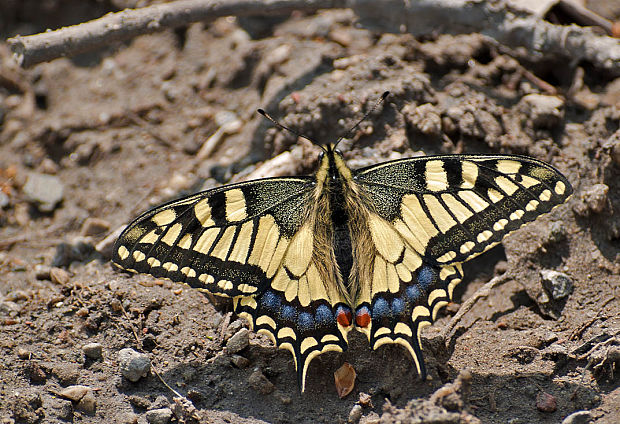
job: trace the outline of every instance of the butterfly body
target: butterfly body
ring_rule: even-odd
[[[366,334],[373,349],[387,343],[401,344],[409,351],[422,378],[426,376],[420,342],[420,330],[434,320],[439,309],[447,303],[462,276],[461,264],[498,243],[508,233],[565,201],[573,190],[565,177],[549,165],[531,158],[507,155],[445,155],[396,160],[352,171],[334,145],[324,146],[315,176],[261,179],[217,188],[164,204],[141,215],[124,230],[114,248],[114,262],[123,269],[165,277],[213,294],[232,297],[235,313],[248,319],[254,330],[269,335],[277,346],[292,352],[302,392],[309,362],[323,352],[346,350],[348,332],[354,328]]]

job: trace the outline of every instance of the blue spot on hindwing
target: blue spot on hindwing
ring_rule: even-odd
[[[373,306],[373,308],[372,317],[378,319],[384,318],[389,316],[390,314],[390,308],[388,302],[383,298],[377,298]]]
[[[393,316],[397,316],[403,314],[405,307],[405,302],[400,298],[394,298],[392,301],[392,312]]]
[[[417,303],[417,301],[421,296],[422,294],[420,290],[417,285],[410,285],[412,286],[408,286],[405,292],[406,299],[410,302]]]
[[[299,314],[298,321],[298,325],[300,329],[300,330],[305,331],[311,330],[314,328],[315,324],[313,316],[309,313],[307,312],[303,312]]]
[[[292,321],[296,321],[297,315],[297,309],[289,305],[286,305],[282,307],[280,311],[280,315],[283,320]]]
[[[431,286],[435,279],[436,275],[432,268],[427,266],[423,266],[418,272],[417,278],[420,285],[425,291]]]
[[[320,305],[315,312],[315,318],[318,326],[323,327],[327,327],[334,322],[334,316],[330,308],[326,305]]]
[[[272,291],[267,291],[260,297],[260,305],[264,308],[271,311],[279,311],[281,303],[281,298]]]

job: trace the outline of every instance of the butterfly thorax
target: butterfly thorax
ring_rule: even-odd
[[[320,165],[316,174],[317,184],[315,195],[317,200],[315,241],[319,241],[318,250],[321,250],[321,244],[320,240],[324,240],[330,251],[327,255],[332,258],[336,265],[334,272],[334,278],[339,284],[342,294],[353,308],[358,302],[361,286],[370,276],[373,270],[367,265],[360,264],[359,258],[368,258],[372,253],[372,245],[367,228],[367,213],[369,208],[360,188],[353,178],[352,171],[345,163],[341,154],[333,145],[329,145],[321,159]]]

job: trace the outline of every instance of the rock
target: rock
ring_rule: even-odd
[[[349,413],[348,420],[349,423],[358,423],[362,416],[362,407],[357,404],[352,407],[352,408]]]
[[[533,128],[552,128],[559,124],[564,116],[564,104],[563,100],[556,96],[550,96],[538,94],[528,94],[522,98],[517,107],[520,110],[528,117]]]
[[[236,367],[242,369],[242,368],[246,368],[249,366],[250,362],[248,359],[242,356],[238,355],[232,355],[230,359],[231,363]]]
[[[66,285],[69,281],[71,277],[71,275],[65,270],[61,268],[55,267],[54,267],[50,269],[50,277],[51,281],[57,284],[64,285]]]
[[[64,421],[71,421],[73,417],[73,405],[71,401],[55,397],[46,400],[46,409],[53,411],[50,415]]]
[[[262,394],[265,395],[272,393],[275,389],[275,387],[259,369],[255,369],[253,373],[250,376],[248,380],[249,384],[253,389]]]
[[[169,408],[162,408],[158,409],[151,410],[146,412],[145,417],[147,422],[151,424],[167,424],[172,417],[172,410]]]
[[[83,353],[88,357],[92,359],[100,359],[102,356],[102,352],[103,348],[101,344],[99,343],[88,343],[82,347]]]
[[[35,276],[37,280],[50,280],[51,268],[50,266],[40,264],[36,264],[38,265],[35,265]]]
[[[605,184],[594,184],[593,186],[584,193],[583,193],[581,197],[588,209],[596,213],[602,212],[605,207],[607,203],[607,199],[609,190],[609,186]]]
[[[110,229],[110,223],[107,221],[99,218],[87,217],[84,222],[81,229],[81,235],[86,236],[95,236],[104,233],[108,232]]]
[[[558,300],[566,298],[572,291],[573,287],[572,281],[568,275],[552,270],[541,270],[540,272],[542,279],[542,286],[551,297],[554,300]]]
[[[148,355],[138,352],[130,348],[123,348],[118,354],[119,367],[122,375],[129,380],[136,383],[139,379],[148,375],[151,367],[151,363]]]
[[[19,347],[21,348],[18,348],[16,353],[17,353],[18,358],[24,360],[29,359],[31,355],[31,353],[29,350]]]
[[[562,424],[587,424],[591,422],[592,416],[589,411],[584,410],[582,411],[578,411],[571,414],[565,418],[562,422]]]
[[[93,245],[84,241],[78,241],[72,244],[66,243],[63,242],[57,245],[55,254],[52,263],[52,267],[68,267],[73,262],[88,262],[99,257]]]
[[[537,409],[543,412],[553,412],[557,410],[557,402],[555,397],[545,392],[539,392],[536,398],[536,405]]]
[[[44,213],[52,212],[63,199],[64,189],[63,185],[59,178],[55,176],[35,173],[31,173],[28,178],[23,188],[24,193],[29,200],[34,203],[38,210]]]
[[[76,404],[76,409],[84,412],[91,415],[95,413],[96,407],[96,401],[93,392],[89,392]]]
[[[227,342],[226,347],[227,352],[233,354],[237,353],[245,348],[249,345],[249,330],[246,328],[242,328],[232,336]]]

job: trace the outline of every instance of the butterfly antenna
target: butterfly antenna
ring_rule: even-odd
[[[292,129],[285,126],[276,120],[272,117],[264,110],[259,108],[257,112],[272,122],[276,126],[281,129],[285,130],[297,136],[298,137],[303,138],[320,147],[325,151],[324,147],[312,139]]]
[[[367,119],[369,115],[373,113],[377,108],[378,106],[382,104],[390,93],[389,91],[385,91],[380,98],[368,112],[350,129],[344,134],[338,138],[335,144],[336,145],[342,140],[347,138],[359,127],[361,123]]]

